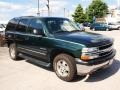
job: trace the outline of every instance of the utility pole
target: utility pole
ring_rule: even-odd
[[[38,10],[37,15],[40,16],[40,12],[39,5],[39,0],[38,1]]]
[[[68,16],[67,16],[69,19],[70,15],[70,11],[68,9]]]
[[[66,15],[66,8],[64,8],[64,18]]]
[[[118,6],[119,9],[120,7],[120,1],[118,0],[117,0]]]
[[[46,5],[48,9],[48,16],[50,16],[50,0],[47,0],[47,4]]]

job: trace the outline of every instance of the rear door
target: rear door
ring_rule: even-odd
[[[17,45],[19,51],[25,53],[26,53],[28,52],[24,49],[26,49],[28,45],[26,41],[30,38],[27,37],[27,32],[26,31],[28,26],[29,20],[25,18],[21,18],[23,19],[20,19],[19,23],[16,27],[16,28],[15,32],[16,30],[15,34],[15,38]]]
[[[12,39],[12,42],[15,38],[15,32],[16,30],[15,29],[19,21],[19,18],[15,18],[11,20],[10,20],[8,24],[7,25],[6,29],[5,30],[5,36],[6,40],[11,41]]]

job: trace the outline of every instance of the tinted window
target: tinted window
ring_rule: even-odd
[[[64,18],[46,18],[44,21],[45,25],[49,32],[49,33],[53,34],[55,33],[66,32],[72,32],[80,30],[79,29],[79,27],[73,22],[68,19]]]
[[[96,23],[95,26],[100,26],[100,24]]]
[[[16,30],[20,32],[26,32],[26,31],[28,24],[28,19],[21,19],[18,26],[17,26]]]
[[[19,21],[19,19],[13,18],[15,19],[10,20],[6,28],[6,30],[9,30],[10,31],[14,30],[17,25]]]
[[[28,30],[29,33],[33,33],[34,28],[35,29],[38,30],[42,30],[43,28],[42,23],[40,19],[31,19]]]

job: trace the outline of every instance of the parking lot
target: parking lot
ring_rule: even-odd
[[[115,56],[115,60],[112,66],[104,70],[101,70],[96,72],[90,76],[88,77],[79,77],[75,80],[71,82],[65,82],[59,79],[52,70],[46,69],[44,68],[29,62],[28,60],[14,61],[10,59],[8,51],[8,48],[4,47],[0,47],[0,90],[120,90],[120,84],[119,86],[120,80],[120,41],[120,32],[119,30],[116,30],[112,31],[97,31],[94,33],[100,33],[108,36],[114,38],[115,42],[114,47],[117,51],[116,58]]]

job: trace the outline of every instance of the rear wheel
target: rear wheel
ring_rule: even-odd
[[[10,44],[9,48],[9,52],[11,59],[16,60],[18,59],[18,52],[16,46],[16,45],[17,44],[13,43],[11,44]]]
[[[69,81],[73,80],[76,75],[76,66],[74,58],[72,56],[65,54],[61,54],[57,56],[56,56],[53,63],[54,70],[57,76],[61,79],[65,81]]]
[[[118,29],[120,30],[120,26]]]
[[[109,31],[108,27],[106,30],[107,31]]]
[[[95,28],[91,29],[94,31],[95,31]]]

